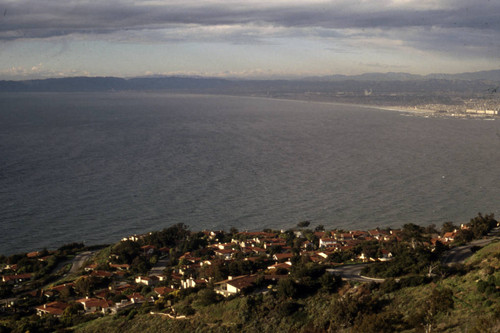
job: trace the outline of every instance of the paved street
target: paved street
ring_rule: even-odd
[[[361,272],[364,267],[371,263],[365,263],[361,264],[357,264],[340,266],[336,268],[326,270],[330,273],[340,275],[344,280],[348,280],[362,282],[383,282],[385,279],[372,278],[361,276]]]
[[[161,275],[166,268],[169,262],[169,259],[160,259],[153,268],[149,271],[149,275]]]
[[[482,247],[490,243],[495,240],[497,240],[500,238],[498,236],[500,232],[500,228],[495,228],[488,234],[488,238],[484,239],[476,240],[471,242],[466,245],[453,248],[443,255],[442,263],[446,265],[450,265],[458,263],[462,263],[469,257],[474,253],[471,250],[472,247],[477,246]]]
[[[69,273],[76,273],[83,265],[96,251],[86,251],[79,254],[73,259],[73,263]]]
[[[495,240],[499,240],[500,228],[495,228],[488,234],[488,238],[473,241],[466,245],[454,248],[450,250],[443,256],[442,263],[446,265],[449,265],[457,263],[463,263],[467,258],[473,254],[471,250],[472,247],[477,246],[482,247],[490,243]],[[340,275],[345,280],[364,282],[382,282],[385,280],[361,276],[361,272],[364,267],[373,263],[364,263],[362,264],[357,264],[340,266],[336,268],[326,270],[330,273]]]

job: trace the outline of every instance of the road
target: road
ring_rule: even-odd
[[[160,259],[153,268],[149,271],[149,275],[162,275],[167,266],[169,262],[169,259],[167,259],[163,258],[165,259]]]
[[[77,273],[79,270],[83,265],[96,251],[85,251],[75,256],[73,260],[72,266],[69,272],[70,274],[73,273]]]
[[[462,263],[470,256],[475,252],[471,252],[471,248],[477,246],[482,247],[490,243],[495,240],[499,239],[500,228],[495,228],[488,234],[488,238],[483,239],[475,240],[471,242],[466,245],[457,247],[451,249],[446,253],[445,253],[441,262],[445,265],[450,265],[458,263]]]
[[[477,246],[482,247],[490,243],[495,240],[500,240],[500,227],[497,227],[490,232],[487,236],[488,238],[473,241],[464,246],[456,247],[448,251],[444,256],[441,262],[446,265],[450,265],[458,263],[463,263],[467,258],[473,254],[470,248]],[[363,268],[372,263],[364,263],[362,264],[357,264],[340,266],[336,268],[326,270],[332,274],[337,274],[343,278],[341,279],[362,282],[383,282],[384,279],[371,278],[360,275]]]
[[[332,274],[336,274],[342,277],[342,279],[346,280],[362,282],[377,282],[379,283],[384,281],[384,279],[373,278],[361,276],[361,272],[364,267],[371,263],[365,263],[361,264],[357,264],[340,266],[336,268],[332,269],[327,269],[328,272]]]

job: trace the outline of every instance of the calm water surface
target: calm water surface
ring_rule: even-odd
[[[424,224],[467,221],[478,212],[500,214],[500,120],[491,121],[411,117],[395,112],[339,105],[238,97],[179,95],[149,93],[37,94],[0,94],[0,253],[8,254],[46,247],[54,248],[68,242],[83,241],[87,244],[114,242],[126,235],[160,229],[179,222],[189,225],[192,230],[237,228],[247,230],[266,228],[289,228],[306,219],[329,228],[372,228],[378,226],[399,226],[408,222]]]

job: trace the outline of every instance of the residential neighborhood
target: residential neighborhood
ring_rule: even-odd
[[[168,314],[172,318],[191,315],[192,311],[177,306],[186,295],[202,290],[213,292],[213,297],[231,298],[240,295],[253,295],[277,292],[281,285],[292,276],[310,276],[325,285],[339,282],[339,278],[329,273],[329,269],[360,263],[389,263],[405,253],[401,249],[424,249],[430,258],[435,254],[439,255],[451,247],[468,242],[499,225],[492,216],[480,217],[479,221],[456,226],[451,223],[446,224],[438,231],[435,226],[423,227],[408,223],[399,229],[379,228],[368,230],[326,230],[322,225],[310,230],[308,222],[289,230],[237,231],[211,231],[191,232],[186,226],[179,224],[158,232],[130,236],[111,246],[91,249],[93,256],[79,268],[77,275],[68,273],[74,262],[75,255],[87,249],[81,244],[73,244],[55,251],[32,252],[27,254],[2,258],[1,267],[2,278],[0,308],[3,316],[16,313],[28,315],[36,313],[40,318],[48,316],[64,319],[70,325],[99,317],[128,313],[134,309],[147,309],[152,312]],[[52,270],[62,261],[68,264],[58,271]]]

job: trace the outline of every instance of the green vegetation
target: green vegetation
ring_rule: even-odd
[[[85,263],[78,273],[67,274],[68,269],[74,261],[83,261],[88,252],[74,258],[76,254],[89,249],[78,243],[66,245],[55,251],[45,251],[0,258],[5,281],[0,284],[0,297],[10,301],[0,305],[0,332],[159,332],[209,331],[214,332],[458,332],[493,332],[500,329],[500,242],[490,238],[464,247],[473,255],[464,263],[447,264],[448,250],[472,239],[481,239],[498,224],[493,215],[479,215],[459,228],[447,221],[440,232],[434,226],[423,227],[409,223],[397,230],[344,231],[338,230],[307,229],[309,221],[298,223],[300,228],[285,231],[239,232],[234,228],[229,232],[191,232],[181,223],[157,232],[137,236],[103,248]],[[363,268],[362,275],[384,278],[374,282],[355,275]]]
[[[371,284],[345,283],[337,292],[321,290],[314,293],[302,293],[294,278],[283,280],[272,290],[265,294],[249,295],[225,300],[212,298],[205,290],[189,295],[180,308],[194,314],[188,319],[170,319],[163,316],[137,313],[132,319],[125,316],[105,317],[77,326],[75,332],[134,332],[140,329],[143,332],[174,332],[197,331],[226,332],[236,331],[247,332],[279,332],[283,331],[306,332],[323,332],[328,331],[351,332],[452,332],[466,330],[470,332],[494,332],[500,329],[500,295],[497,290],[500,277],[500,243],[493,243],[477,252],[470,260],[465,274],[452,274],[444,278],[435,278],[431,283],[418,286],[405,286],[391,292],[389,286],[391,279],[379,285]]]

